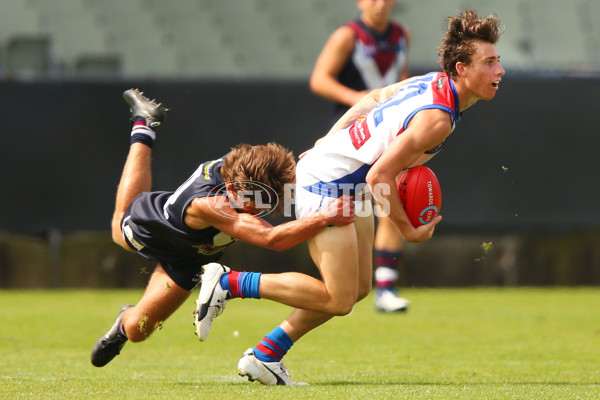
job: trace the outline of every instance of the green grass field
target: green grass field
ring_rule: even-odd
[[[349,316],[336,318],[305,337],[288,352],[286,364],[294,379],[310,382],[310,387],[267,387],[237,377],[237,361],[245,349],[252,346],[287,315],[289,308],[266,301],[234,300],[217,320],[208,340],[201,344],[193,334],[192,317],[193,297],[146,342],[126,345],[121,355],[103,368],[94,368],[88,359],[95,340],[111,326],[121,304],[135,302],[140,296],[140,290],[116,291],[79,290],[75,291],[0,291],[0,397],[8,399],[142,399],[493,399],[600,399],[600,288],[540,289],[412,289],[403,292],[413,303],[409,313],[397,315],[378,314],[373,311],[371,297],[360,303]]]

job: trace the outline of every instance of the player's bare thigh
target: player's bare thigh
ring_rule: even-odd
[[[321,276],[332,299],[337,314],[344,314],[350,312],[354,304],[367,293],[371,286],[372,266],[373,216],[371,214],[366,216],[357,216],[356,221],[352,224],[327,228],[309,240],[309,249],[313,260],[319,269]]]
[[[373,213],[368,211],[373,209],[370,201],[364,201],[356,205],[359,207],[363,207],[362,212],[357,211],[357,217],[354,225],[357,233],[359,272],[358,300],[362,299],[370,293],[372,284],[373,264],[374,223]]]
[[[308,240],[309,250],[312,258],[318,268],[330,298],[330,313],[337,315],[344,315],[350,312],[358,296],[358,249],[356,232],[353,224],[342,226],[336,226],[327,228]]]

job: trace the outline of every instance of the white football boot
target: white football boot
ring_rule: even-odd
[[[256,380],[265,385],[276,385],[299,386],[310,385],[304,382],[298,382],[292,381],[289,373],[281,361],[277,362],[263,362],[257,359],[254,354],[253,348],[249,348],[243,355],[238,364],[239,375],[248,378],[248,380],[252,382]]]
[[[406,299],[399,296],[395,290],[391,289],[377,289],[375,296],[375,307],[377,311],[392,313],[397,312],[403,312],[407,310],[410,304],[410,301]]]
[[[211,263],[203,266],[202,282],[200,292],[196,302],[196,308],[194,312],[194,318],[195,332],[200,341],[205,341],[209,334],[213,324],[213,320],[223,312],[225,308],[229,292],[221,287],[220,282],[221,276],[230,272],[230,268],[217,263]]]

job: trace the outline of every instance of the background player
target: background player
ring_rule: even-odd
[[[295,162],[293,154],[282,146],[272,143],[262,146],[239,145],[222,158],[201,164],[192,176],[174,192],[151,192],[151,157],[155,134],[153,128],[160,126],[166,115],[164,107],[148,99],[136,90],[127,90],[123,96],[129,104],[134,125],[131,133],[131,144],[117,192],[115,209],[112,222],[112,239],[123,248],[158,262],[141,299],[135,306],[123,306],[112,328],[96,342],[91,355],[92,364],[98,367],[104,366],[118,354],[128,339],[134,342],[143,341],[185,301],[199,281],[203,264],[219,259],[226,247],[238,239],[260,246],[278,250],[290,248],[330,225],[348,224],[354,220],[351,203],[341,199],[325,213],[319,213],[308,219],[293,221],[274,226],[254,215],[266,210],[258,207],[282,205],[284,186],[293,182],[295,174]],[[246,197],[247,192],[259,197]]]
[[[349,108],[355,104],[370,90],[390,85],[409,77],[408,50],[412,36],[407,26],[390,20],[395,4],[395,0],[357,0],[357,5],[361,12],[359,18],[339,28],[330,36],[316,62],[310,81],[310,88],[316,94],[335,102],[332,124],[336,122]],[[398,296],[397,288],[398,270],[402,263],[404,243],[400,233],[387,217],[378,217],[374,246],[376,268],[374,273],[376,290],[375,297],[375,308],[380,311],[389,312],[405,311],[410,303],[407,299]]]

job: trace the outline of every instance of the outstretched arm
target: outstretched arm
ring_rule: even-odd
[[[223,201],[223,197],[212,197],[198,198],[193,201],[186,211],[185,224],[194,229],[201,229],[211,226],[233,237],[251,244],[280,251],[290,248],[313,236],[330,225],[345,225],[354,222],[353,202],[346,196],[337,199],[328,207],[310,217],[292,221],[274,226],[268,222],[252,214],[246,213],[239,213],[231,207],[227,201]]]

